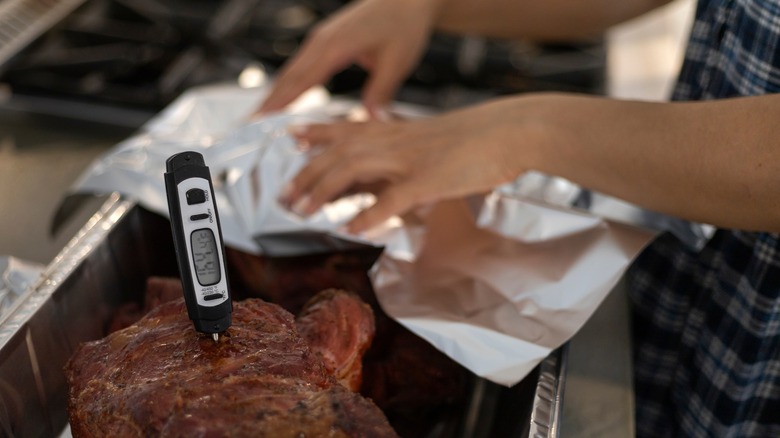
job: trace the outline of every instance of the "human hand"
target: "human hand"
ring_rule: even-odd
[[[416,206],[448,198],[458,197],[491,190],[495,186],[515,179],[523,170],[513,130],[519,123],[512,121],[503,100],[438,117],[408,121],[319,124],[293,128],[292,133],[298,141],[315,149],[313,156],[307,165],[297,174],[284,191],[281,201],[297,213],[308,216],[326,203],[344,194],[368,187],[377,195],[376,203],[357,215],[347,226],[349,232],[360,232],[377,225],[391,216],[404,213]]]
[[[382,110],[390,101],[399,85],[409,73],[421,56],[430,34],[440,0],[362,0],[350,4],[314,28],[307,37],[297,54],[282,68],[270,93],[257,112],[264,113],[280,110],[312,86],[325,83],[333,74],[356,62],[370,73],[363,91],[363,102],[372,118],[381,118]]]

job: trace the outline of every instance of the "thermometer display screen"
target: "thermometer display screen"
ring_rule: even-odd
[[[202,286],[207,286],[215,284],[219,282],[221,277],[216,241],[213,231],[209,229],[200,229],[192,232],[191,237],[191,244],[193,260],[198,281]]]

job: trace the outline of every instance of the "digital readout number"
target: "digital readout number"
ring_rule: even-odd
[[[201,229],[193,231],[191,235],[191,245],[194,264],[198,281],[203,286],[213,285],[219,282],[221,278],[221,273],[219,268],[219,264],[216,241],[213,231],[209,229]]]

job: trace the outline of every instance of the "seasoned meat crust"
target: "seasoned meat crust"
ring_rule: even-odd
[[[334,375],[341,384],[355,392],[360,390],[362,379],[362,360],[374,337],[375,329],[373,313],[369,305],[355,295],[336,289],[329,289],[321,292],[308,301],[296,319],[296,325],[299,332],[308,342],[311,348],[322,357],[327,373]]]
[[[233,326],[215,343],[210,337],[197,334],[187,316],[183,298],[160,305],[136,324],[99,340],[81,345],[66,366],[66,374],[69,385],[69,413],[73,437],[112,436],[221,437],[397,437],[380,410],[368,399],[343,387],[326,369],[319,354],[312,351],[307,341],[298,334],[293,316],[278,306],[255,298],[234,303]]]

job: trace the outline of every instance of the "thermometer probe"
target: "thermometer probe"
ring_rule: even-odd
[[[232,303],[225,266],[224,249],[221,230],[211,177],[202,155],[196,152],[182,152],[169,157],[166,162],[165,183],[174,243],[188,314],[198,332],[210,334],[217,342],[221,333],[231,326]]]

